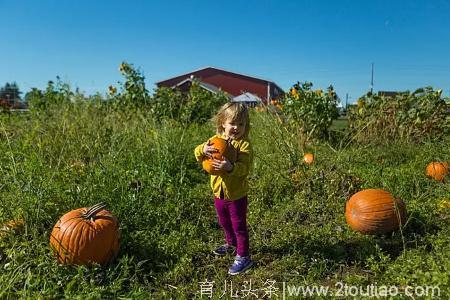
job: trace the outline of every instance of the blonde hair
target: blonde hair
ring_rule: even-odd
[[[236,102],[228,102],[221,107],[213,119],[216,129],[216,134],[223,134],[224,130],[223,125],[227,120],[234,121],[242,121],[245,125],[245,131],[243,137],[247,138],[250,130],[249,112],[247,106],[244,104]]]

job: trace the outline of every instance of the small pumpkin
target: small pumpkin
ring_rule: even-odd
[[[434,179],[439,181],[443,181],[446,176],[449,172],[449,164],[446,162],[432,162],[430,163],[429,163],[426,169],[426,175]]]
[[[117,255],[119,251],[119,240],[120,236],[118,220],[109,211],[104,209],[106,206],[100,203],[89,208],[81,208],[70,211],[61,217],[55,225],[50,236],[50,244],[60,263],[65,264],[88,265],[95,263],[104,265],[112,261]]]
[[[308,164],[312,164],[314,161],[314,154],[310,153],[306,153],[305,152],[304,157],[303,159],[304,163]]]
[[[378,234],[387,233],[397,229],[402,225],[404,225],[406,220],[406,210],[405,205],[402,200],[394,198],[391,193],[380,189],[367,189],[358,192],[349,199],[346,204],[345,215],[348,225],[354,230],[364,234]]]
[[[223,156],[232,162],[235,162],[237,159],[237,153],[235,149],[231,144],[231,141],[218,137],[213,137],[208,141],[209,145],[213,146],[219,151],[213,154],[213,158],[221,160]],[[222,175],[224,172],[220,170],[214,170],[214,167],[212,165],[213,159],[205,157],[202,162],[203,169],[207,172],[212,175]]]

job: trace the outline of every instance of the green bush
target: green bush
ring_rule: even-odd
[[[109,88],[110,94],[114,96],[115,98],[114,104],[118,106],[122,109],[130,107],[143,107],[148,104],[149,100],[149,94],[146,88],[145,83],[145,77],[142,75],[140,70],[134,68],[133,65],[125,62],[121,62],[119,69],[121,73],[125,78],[125,83],[120,83],[121,87],[121,92],[115,96],[116,88],[111,86]]]
[[[302,149],[306,144],[313,139],[325,139],[328,135],[329,129],[332,123],[338,116],[338,111],[337,107],[338,99],[336,93],[331,85],[324,94],[321,90],[312,90],[313,84],[308,82],[302,83],[298,83],[291,88],[290,93],[287,93],[282,100],[281,108],[286,117],[288,124],[293,125],[299,129],[302,142]]]
[[[430,87],[419,89],[412,93],[406,92],[391,98],[380,96],[373,94],[368,94],[365,98],[358,101],[358,105],[349,110],[349,126],[353,131],[355,141],[363,143],[385,143],[394,140],[398,140],[415,142],[419,142],[430,139],[432,140],[439,139],[446,135],[450,132],[450,117],[447,111],[446,103],[441,97],[441,90],[435,91]]]
[[[188,92],[184,93],[177,89],[163,87],[156,89],[155,93],[152,98],[150,104],[150,108],[154,115],[157,119],[170,118],[181,122],[184,124],[188,124],[193,122],[198,123],[204,123],[211,119],[220,106],[230,100],[226,94],[222,92],[216,94],[203,89],[198,82],[194,80]]]
[[[145,86],[144,77],[139,70],[137,70],[130,64],[123,62],[120,66],[120,70],[125,79],[125,83],[119,83],[122,89],[117,93],[117,88],[113,86],[109,87],[110,98],[108,102],[112,104],[116,109],[123,110],[129,110],[129,107],[150,110],[154,118],[159,121],[166,119],[172,119],[180,122],[184,124],[195,123],[204,123],[210,119],[221,105],[231,99],[223,92],[215,93],[210,92],[202,88],[198,81],[194,80],[191,85],[187,93],[182,92],[178,89],[163,87],[157,88],[152,96],[150,96]]]
[[[44,91],[34,88],[27,96],[30,109],[33,112],[38,113],[51,110],[58,106],[67,105],[71,103],[71,97],[75,96],[71,90],[70,85],[61,81],[58,75],[56,83],[52,81],[48,81],[47,87]]]

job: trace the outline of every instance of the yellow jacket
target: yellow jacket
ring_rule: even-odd
[[[236,149],[238,154],[236,162],[233,163],[233,168],[231,172],[227,172],[223,175],[211,175],[210,182],[215,198],[221,198],[221,194],[225,199],[232,200],[237,200],[247,195],[248,191],[248,175],[252,166],[253,160],[253,154],[252,147],[249,140],[243,139],[238,140],[232,140],[231,145]],[[206,142],[197,146],[194,151],[195,157],[197,161],[201,162],[204,159],[203,148]],[[215,135],[214,137],[226,138],[223,135]]]

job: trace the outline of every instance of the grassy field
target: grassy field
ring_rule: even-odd
[[[339,117],[338,119],[333,121],[332,128],[332,129],[339,130],[345,130],[347,128],[348,122],[347,117]]]
[[[212,291],[213,298],[231,299],[233,295],[249,299],[264,298],[283,299],[306,298],[300,291],[297,297],[288,294],[287,287],[304,286],[329,288],[327,296],[312,294],[313,298],[350,298],[363,295],[371,284],[380,295],[384,286],[398,289],[397,299],[412,299],[407,293],[413,293],[415,299],[440,295],[436,299],[450,298],[450,207],[445,205],[450,197],[450,184],[428,179],[424,174],[426,165],[431,161],[450,161],[449,139],[435,144],[399,144],[394,141],[386,146],[354,145],[342,148],[326,144],[311,145],[309,150],[317,156],[312,166],[303,166],[296,136],[286,130],[268,113],[252,113],[251,135],[256,157],[250,181],[249,204],[249,225],[252,257],[258,265],[243,276],[231,277],[226,274],[233,257],[216,258],[210,250],[223,242],[223,235],[217,223],[207,176],[194,160],[193,148],[214,133],[210,125],[182,126],[173,121],[156,122],[145,112],[124,113],[83,105],[65,108],[43,115],[26,114],[0,117],[0,222],[23,218],[26,224],[15,233],[2,234],[0,241],[0,298],[56,299],[65,297],[72,299],[193,299]],[[58,218],[71,209],[92,205],[104,201],[121,223],[121,248],[117,260],[107,267],[71,267],[59,265],[49,248],[49,235]],[[407,223],[401,231],[379,236],[367,236],[354,232],[347,226],[344,215],[344,204],[353,193],[366,188],[383,188],[404,201],[408,211]],[[136,182],[142,183],[142,189],[136,189]]]

